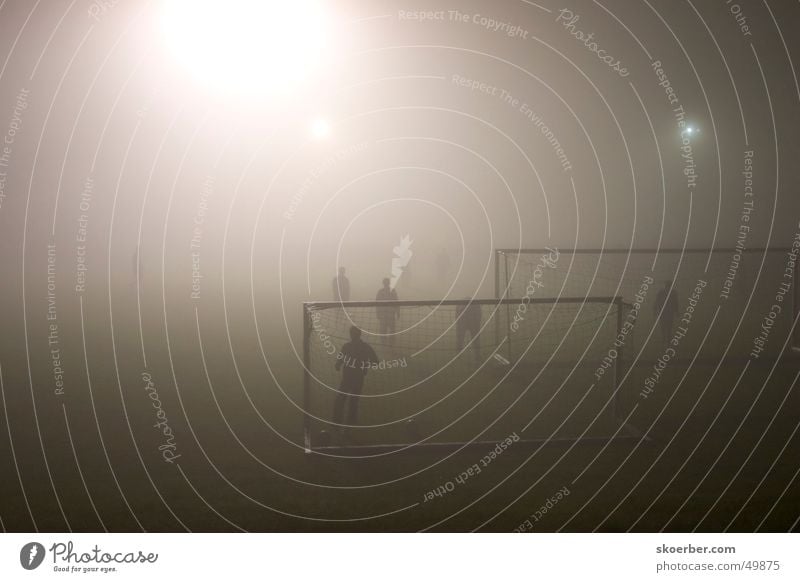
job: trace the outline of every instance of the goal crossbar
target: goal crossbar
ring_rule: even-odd
[[[313,404],[312,387],[315,383],[311,359],[314,315],[330,310],[340,310],[345,313],[355,310],[368,310],[386,308],[419,308],[437,309],[441,307],[461,307],[476,305],[488,309],[494,315],[500,310],[505,311],[505,324],[511,320],[510,310],[523,304],[539,306],[547,311],[547,306],[552,305],[554,309],[568,305],[577,312],[587,306],[592,306],[596,312],[601,305],[599,311],[606,314],[602,319],[613,318],[607,323],[617,331],[621,328],[623,311],[628,304],[620,296],[561,297],[555,298],[535,297],[491,299],[366,301],[316,301],[303,303],[303,396],[305,449],[307,453],[331,450],[339,454],[381,453],[419,447],[451,449],[494,442],[478,436],[473,440],[445,442],[423,441],[416,443],[378,443],[366,445],[362,444],[349,446],[330,446],[326,443],[316,443],[313,428],[316,418],[311,412]],[[621,433],[599,439],[593,436],[581,439],[556,436],[545,439],[539,438],[523,438],[522,441],[534,443],[585,440],[589,442],[600,440],[605,442],[611,438],[642,438],[633,427],[626,425]],[[617,417],[617,380],[622,377],[623,351],[620,348],[612,371],[614,387],[610,409]],[[495,317],[495,337],[505,336],[503,341],[510,345],[509,333],[500,328],[500,317]],[[339,340],[343,341],[340,330]],[[330,317],[339,317],[338,313]]]

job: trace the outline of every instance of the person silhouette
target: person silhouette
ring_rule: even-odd
[[[350,284],[348,279],[345,274],[345,267],[339,267],[338,276],[334,277],[332,281],[332,296],[334,301],[350,301]]]
[[[371,363],[378,363],[378,357],[372,347],[361,339],[361,330],[355,326],[349,328],[350,342],[344,344],[338,355],[335,367],[336,371],[343,370],[339,391],[334,402],[333,422],[338,425],[341,433],[345,432],[347,427],[342,424],[344,413],[346,408],[346,422],[349,427],[357,424],[359,402],[365,379]]]
[[[479,333],[482,319],[481,306],[467,299],[468,303],[456,306],[456,320],[457,350],[460,352],[463,348],[467,333],[469,333],[476,360],[480,358],[480,344]]]
[[[376,313],[379,325],[379,333],[383,335],[388,335],[388,344],[394,345],[394,334],[396,326],[396,321],[400,316],[400,312],[399,307],[392,305],[386,306],[380,305],[376,307]],[[390,287],[390,278],[384,278],[382,282],[384,286],[376,293],[376,301],[398,301],[398,296],[396,290]]]
[[[675,290],[673,281],[667,279],[657,294],[655,300],[654,309],[656,317],[661,310],[661,316],[659,320],[659,325],[663,343],[668,344],[672,336],[673,330],[679,309],[677,295]]]

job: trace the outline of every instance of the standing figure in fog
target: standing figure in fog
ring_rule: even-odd
[[[378,358],[372,347],[361,339],[361,329],[351,325],[349,332],[351,341],[345,344],[337,356],[335,367],[336,371],[343,370],[341,383],[334,403],[333,422],[338,425],[342,425],[345,407],[347,409],[346,420],[347,425],[355,425],[358,419],[358,413],[359,399],[363,390],[364,380],[371,363],[378,363]],[[338,426],[340,432],[345,433],[345,426]]]
[[[350,301],[350,284],[348,279],[345,274],[345,267],[339,267],[338,276],[334,277],[332,281],[332,296],[334,301]]]
[[[400,316],[400,312],[399,307],[392,305],[386,306],[378,306],[376,310],[379,326],[379,333],[388,335],[388,344],[394,345],[394,334],[396,326],[396,321]],[[398,301],[398,296],[396,290],[391,288],[389,278],[383,278],[383,287],[377,292],[376,301]]]
[[[675,290],[673,281],[667,280],[657,294],[654,306],[655,316],[658,317],[658,313],[663,309],[659,322],[663,344],[668,344],[672,336],[679,309],[677,295]]]
[[[456,318],[457,350],[460,352],[463,348],[467,333],[469,333],[476,360],[480,360],[480,344],[479,333],[482,319],[481,306],[471,301],[464,305],[458,305],[456,308]]]

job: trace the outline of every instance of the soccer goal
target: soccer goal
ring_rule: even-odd
[[[677,309],[670,334],[682,327],[686,332],[680,339],[677,358],[716,361],[723,356],[744,359],[754,354],[759,359],[776,357],[785,346],[798,312],[798,293],[794,258],[789,248],[711,249],[495,249],[495,294],[497,298],[522,296],[526,289],[534,289],[537,297],[619,295],[627,303],[639,303],[641,307],[635,330],[628,344],[631,357],[635,353],[645,362],[657,359],[664,349],[662,324],[665,319],[659,295],[666,284],[674,293]],[[790,344],[800,347],[800,332],[795,328]],[[762,334],[762,324],[770,329]]]
[[[524,296],[516,299],[482,300],[331,302],[304,303],[304,431],[307,452],[352,450],[373,454],[420,447],[458,447],[474,444],[498,443],[510,438],[515,442],[572,441],[638,437],[638,432],[626,422],[626,397],[616,389],[624,364],[624,347],[614,345],[622,332],[628,307],[620,297],[542,298]],[[351,356],[353,349],[344,349],[352,326],[361,330],[361,338],[376,354],[368,364]],[[344,367],[367,368],[360,397],[345,398]],[[357,418],[334,414],[337,398],[347,406],[357,402]]]

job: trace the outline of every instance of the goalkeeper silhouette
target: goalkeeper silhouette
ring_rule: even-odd
[[[379,325],[379,334],[388,335],[388,344],[394,345],[394,335],[396,327],[396,321],[400,316],[400,312],[399,307],[392,305],[380,306],[376,307],[376,313]],[[398,296],[396,290],[390,287],[390,278],[383,278],[383,287],[376,293],[376,301],[398,301]]]
[[[343,346],[337,357],[336,370],[342,370],[342,378],[337,396],[334,404],[333,421],[336,425],[341,425],[346,408],[346,423],[351,426],[357,424],[359,400],[362,392],[365,377],[372,363],[378,363],[378,358],[372,347],[361,339],[361,330],[353,325],[349,331],[351,340]],[[340,432],[345,433],[345,426],[339,426]]]
[[[333,278],[332,283],[332,292],[333,300],[338,302],[350,300],[350,285],[349,280],[346,276],[346,272],[345,267],[339,267],[338,276]]]
[[[678,316],[679,307],[678,300],[673,281],[667,280],[657,294],[655,299],[654,310],[656,318],[661,311],[659,322],[663,342],[665,345],[669,344]]]
[[[479,334],[482,317],[480,304],[470,302],[465,305],[458,305],[456,308],[456,320],[457,348],[460,353],[464,345],[467,333],[469,333],[476,360],[480,360],[480,345]]]

